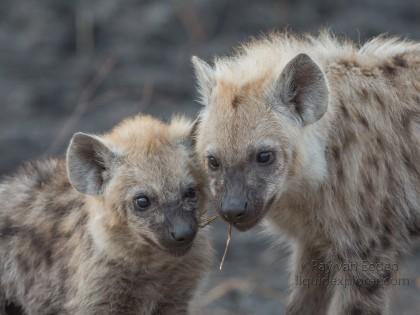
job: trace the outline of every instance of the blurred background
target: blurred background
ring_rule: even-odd
[[[193,117],[201,107],[197,104],[190,58],[194,54],[208,61],[216,54],[226,54],[241,41],[272,30],[288,29],[297,32],[315,32],[321,27],[328,27],[337,34],[347,36],[360,43],[382,32],[420,40],[420,0],[292,0],[263,0],[255,1],[233,0],[88,0],[0,0],[0,175],[10,174],[25,160],[61,155],[74,131],[103,132],[125,117],[141,112],[152,114],[166,119],[174,113],[181,113]],[[287,251],[261,232],[234,233],[230,251],[223,272],[218,271],[218,262],[222,255],[226,238],[226,226],[216,223],[213,233],[217,256],[213,271],[194,303],[195,314],[214,315],[282,314],[287,294]],[[420,314],[420,262],[420,247],[416,247],[413,255],[400,264],[401,277],[410,279],[410,285],[396,287],[393,291],[392,314],[407,315]]]

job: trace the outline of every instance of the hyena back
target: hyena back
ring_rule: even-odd
[[[213,202],[223,217],[240,230],[247,230],[265,218],[268,226],[289,236],[294,249],[292,261],[291,294],[286,314],[386,314],[388,307],[389,283],[395,279],[397,258],[409,248],[412,238],[420,233],[420,165],[416,162],[420,154],[420,44],[395,39],[377,38],[359,48],[349,42],[340,42],[328,34],[299,37],[287,34],[277,34],[244,45],[234,57],[216,59],[214,68],[193,56],[193,61],[204,108],[198,120],[196,150],[208,173]],[[300,284],[303,279],[314,283],[308,286]]]
[[[65,314],[89,315],[98,314],[140,314],[144,315],[187,314],[188,305],[199,280],[207,269],[211,252],[205,231],[197,231],[200,210],[206,201],[202,176],[192,157],[192,148],[190,136],[190,122],[176,118],[168,125],[146,116],[139,116],[125,121],[108,134],[97,136],[78,133],[73,138],[67,153],[67,161],[53,160],[29,163],[14,176],[4,180],[0,185],[0,199],[2,203],[0,214],[0,314],[4,315],[6,302],[21,305],[26,315]]]

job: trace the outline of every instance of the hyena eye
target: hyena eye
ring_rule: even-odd
[[[148,209],[149,208],[151,204],[150,200],[147,196],[143,195],[140,195],[134,198],[134,205],[136,209],[140,211],[144,211]]]
[[[257,154],[257,161],[258,163],[263,165],[267,165],[272,163],[274,159],[274,153],[271,151],[262,151]]]
[[[184,198],[191,199],[196,199],[197,195],[196,189],[192,187],[191,187],[187,189],[184,194]]]
[[[208,161],[209,168],[213,170],[217,170],[220,166],[220,164],[217,159],[213,156],[209,156],[207,157]]]

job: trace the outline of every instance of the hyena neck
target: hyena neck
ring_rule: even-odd
[[[319,231],[311,228],[319,225],[318,223],[317,211],[322,205],[324,199],[320,192],[322,191],[321,187],[328,181],[328,169],[329,165],[327,156],[329,127],[331,119],[331,114],[327,112],[321,120],[314,124],[305,127],[297,137],[295,149],[292,159],[292,171],[289,171],[289,175],[284,186],[286,188],[269,213],[269,221],[274,224],[274,231],[279,230],[294,238],[308,238],[310,234],[319,238]]]
[[[320,121],[320,125],[311,125],[305,128],[302,135],[302,141],[304,148],[301,152],[302,160],[302,180],[316,187],[326,179],[327,175],[327,163],[325,151],[326,145],[326,139],[324,131],[324,123]]]
[[[305,127],[302,130],[295,141],[296,145],[292,156],[291,167],[293,171],[289,172],[288,183],[286,183],[288,190],[302,193],[301,187],[304,186],[312,190],[316,190],[321,184],[327,180],[328,170],[328,166],[326,153],[328,134],[329,119],[326,116],[316,123]]]

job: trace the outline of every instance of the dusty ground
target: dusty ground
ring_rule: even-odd
[[[263,0],[259,1],[221,0],[172,1],[108,0],[73,1],[63,0],[0,0],[0,175],[10,174],[23,160],[61,154],[72,133],[76,131],[97,132],[105,131],[122,118],[141,111],[166,118],[173,113],[183,113],[193,117],[199,108],[195,101],[194,84],[189,60],[193,53],[209,60],[213,54],[225,54],[240,41],[273,29],[289,28],[296,31],[313,31],[324,25],[359,42],[383,32],[420,39],[420,2],[416,0],[345,0],[285,1]],[[235,233],[231,250],[223,272],[218,272],[216,264],[207,285],[203,288],[197,303],[201,309],[198,314],[212,315],[281,314],[285,300],[287,283],[286,262],[287,253],[282,246],[273,246],[273,241],[254,232],[242,234]],[[401,266],[401,276],[412,280],[408,287],[398,287],[394,290],[392,314],[407,315],[420,314],[420,281],[415,282],[420,273],[420,247]],[[217,224],[214,229],[214,239],[219,258],[222,254],[226,233],[223,224]]]

